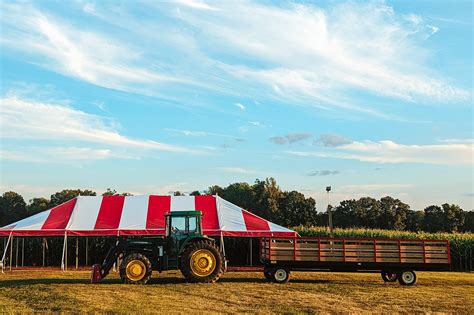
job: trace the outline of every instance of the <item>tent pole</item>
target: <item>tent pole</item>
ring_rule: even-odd
[[[11,272],[12,268],[12,264],[13,254],[14,238],[12,234],[12,238],[10,248],[10,254],[9,269]]]
[[[85,244],[85,266],[89,265],[88,264],[88,237],[86,237]]]
[[[252,252],[253,254],[252,245],[253,242],[251,241],[253,240],[251,236],[249,239],[250,240],[249,245],[249,255],[250,267],[252,267],[253,263],[253,258],[252,255],[253,257]]]
[[[44,268],[45,266],[45,240],[43,237],[42,242],[42,257],[43,259],[42,264]]]
[[[66,231],[64,237],[63,250],[61,264],[61,270],[64,271],[65,271],[65,257],[67,254],[66,250],[67,246],[67,235]]]
[[[16,243],[17,244],[16,248],[15,261],[16,268],[18,268],[18,264],[19,252],[19,243],[20,239],[18,237]]]
[[[79,256],[79,237],[76,237],[76,270],[78,269],[78,265],[79,263],[78,258],[79,260],[78,256],[79,258],[78,254]]]
[[[8,238],[7,242],[5,246],[3,256],[1,261],[0,262],[2,273],[4,273],[5,261],[6,255],[8,251],[8,247],[10,244],[11,240],[13,237],[12,233],[11,232]]]
[[[24,267],[24,252],[25,238],[22,238],[22,254],[21,259],[22,257],[21,262],[21,266]]]

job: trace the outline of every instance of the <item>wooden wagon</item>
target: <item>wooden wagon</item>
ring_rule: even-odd
[[[260,238],[260,258],[265,267],[264,272],[265,277],[279,283],[288,282],[291,270],[308,271],[380,271],[384,281],[390,282],[398,280],[402,285],[413,285],[416,281],[415,270],[420,271],[426,270],[437,271],[449,270],[451,261],[449,241],[443,240],[375,239],[347,238],[320,238],[294,237],[290,238],[270,237]]]

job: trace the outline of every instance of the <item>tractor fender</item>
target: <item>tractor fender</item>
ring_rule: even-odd
[[[180,253],[182,253],[187,246],[192,243],[194,243],[200,241],[205,241],[214,243],[215,241],[215,240],[209,237],[205,236],[196,236],[187,239],[184,241],[179,250]]]

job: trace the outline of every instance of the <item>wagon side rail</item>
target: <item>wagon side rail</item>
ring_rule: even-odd
[[[424,264],[447,265],[451,264],[450,245],[448,240],[423,240],[401,239],[345,238],[309,237],[263,237],[261,241],[260,254],[261,260],[271,262],[316,262],[323,263],[327,262],[354,263],[360,264],[364,263],[381,264]]]

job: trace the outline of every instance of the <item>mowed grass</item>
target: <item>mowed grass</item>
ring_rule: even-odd
[[[266,281],[260,272],[229,272],[216,284],[187,284],[179,272],[168,272],[154,275],[153,280],[146,286],[123,285],[117,274],[113,273],[100,284],[89,284],[89,272],[83,271],[65,272],[44,270],[46,271],[15,271],[0,275],[0,312],[59,311],[88,312],[164,312],[168,313],[197,312],[215,312],[224,313],[247,312],[257,313],[332,312],[453,312],[472,313],[474,309],[474,273],[450,273],[418,272],[418,284],[412,287],[404,287],[396,283],[384,283],[378,274],[358,273],[314,273],[293,272],[289,284],[276,284]]]

